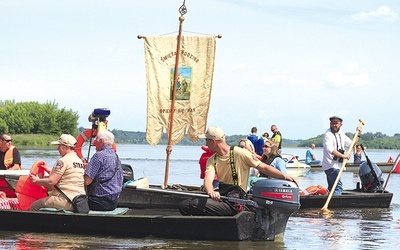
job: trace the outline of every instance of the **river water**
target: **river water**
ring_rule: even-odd
[[[150,237],[144,238],[110,238],[64,234],[48,234],[24,232],[12,232],[6,231],[0,232],[0,249],[309,249],[384,249],[400,247],[400,193],[399,189],[400,175],[392,174],[388,182],[387,190],[394,193],[391,206],[387,209],[330,209],[330,213],[322,213],[320,209],[300,211],[291,216],[288,222],[283,242],[231,242],[209,241],[193,241],[162,239]],[[160,184],[164,183],[166,159],[165,146],[133,145],[118,145],[118,153],[123,163],[129,164],[133,167],[136,179],[146,175],[151,184]],[[168,176],[169,184],[201,185],[198,160],[203,151],[199,147],[187,146],[174,146],[171,156]],[[57,150],[41,149],[22,149],[21,153],[24,169],[28,169],[36,160],[44,160],[51,166],[59,156]],[[298,179],[301,188],[319,184],[326,186],[325,174],[321,171],[313,171]],[[386,161],[390,154],[394,159],[399,152],[386,150],[368,150],[367,154],[372,162]],[[355,187],[355,180],[352,173],[344,172],[342,178],[345,190]],[[297,154],[301,160],[305,154],[306,148],[290,148],[282,150],[286,153]],[[322,158],[322,149],[316,149],[316,156]],[[382,177],[387,180],[388,174],[384,173]],[[85,149],[83,155],[88,155]]]

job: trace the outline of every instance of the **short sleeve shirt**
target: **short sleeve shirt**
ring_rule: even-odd
[[[56,185],[72,200],[75,196],[81,194],[85,194],[84,181],[84,165],[81,159],[77,156],[75,152],[68,153],[58,160],[57,160],[52,169],[50,174],[55,173],[61,175],[61,179],[59,181]],[[52,192],[59,193],[54,187]]]
[[[233,153],[234,157],[235,166],[238,177],[238,184],[242,189],[246,191],[248,183],[250,168],[253,167],[257,167],[262,162],[253,157],[252,153],[246,149],[238,147],[234,147]],[[219,182],[227,184],[234,184],[233,180],[231,167],[230,160],[230,150],[229,153],[222,156],[218,155],[210,157],[207,163],[207,167],[206,172],[212,171],[217,173]],[[215,169],[213,168],[215,164]]]
[[[95,181],[99,182],[106,181],[99,185],[92,191],[91,195],[99,197],[106,197],[112,200],[116,200],[119,196],[122,190],[123,178],[121,163],[111,146],[104,146],[103,148],[95,153],[89,163],[85,171],[86,175]]]

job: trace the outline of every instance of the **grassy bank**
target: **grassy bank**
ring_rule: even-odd
[[[35,134],[19,134],[15,135],[11,135],[11,136],[13,140],[13,145],[18,146],[38,146],[42,147],[47,146],[51,146],[48,144],[52,141],[58,140],[59,136],[59,135],[36,134]]]

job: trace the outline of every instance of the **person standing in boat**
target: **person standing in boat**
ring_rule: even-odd
[[[362,162],[362,155],[363,151],[360,145],[359,144],[355,144],[354,147],[353,151],[354,155],[353,154],[354,160],[354,164],[360,164],[364,162],[363,160]]]
[[[56,145],[61,158],[57,160],[52,169],[44,164],[45,170],[50,173],[48,177],[41,178],[38,176],[30,174],[30,178],[32,183],[46,187],[51,189],[51,196],[40,199],[31,204],[30,210],[37,211],[41,208],[49,208],[64,209],[68,211],[73,211],[73,206],[58,189],[59,189],[71,200],[78,195],[85,194],[84,181],[83,177],[84,173],[84,164],[74,151],[75,146],[77,141],[71,134],[62,134],[58,141],[51,142],[51,144]]]
[[[258,131],[256,127],[253,127],[251,130],[251,132],[247,137],[248,140],[250,140],[254,147],[255,153],[260,156],[261,154],[262,156],[263,150],[262,152],[262,147],[264,143],[264,139],[261,137],[257,135],[257,131]]]
[[[252,153],[246,149],[234,146],[230,147],[225,140],[225,135],[222,129],[218,127],[209,127],[204,135],[200,135],[199,138],[205,138],[207,145],[211,152],[216,152],[216,154],[208,159],[204,182],[205,191],[209,196],[209,198],[195,198],[182,201],[179,205],[179,210],[182,215],[224,215],[228,216],[238,214],[239,210],[229,202],[220,200],[222,189],[223,185],[228,185],[232,187],[240,187],[239,193],[243,193],[247,188],[249,177],[250,167],[256,168],[259,171],[274,178],[293,181],[297,184],[296,180],[271,166],[261,162],[260,160],[254,158]],[[214,190],[213,181],[217,173],[220,184],[219,190]]]
[[[305,163],[309,165],[316,165],[321,164],[321,161],[317,159],[314,153],[315,145],[316,144],[310,144],[310,148],[306,151],[306,154]]]
[[[323,142],[323,154],[322,169],[325,173],[327,178],[328,188],[330,192],[334,191],[334,195],[341,195],[343,188],[340,178],[335,189],[336,190],[331,190],[338,176],[341,166],[343,159],[350,159],[350,154],[346,153],[345,149],[351,147],[352,140],[342,131],[340,129],[342,125],[343,119],[337,116],[333,116],[329,118],[330,122],[330,128],[325,132]],[[360,126],[356,128],[361,134],[361,128]],[[358,141],[358,136],[355,140]]]
[[[19,150],[13,145],[12,144],[12,139],[10,135],[5,133],[2,133],[0,137],[0,170],[20,170],[22,169],[21,164],[21,159]]]
[[[109,131],[103,130],[98,132],[93,142],[97,151],[91,159],[86,168],[84,177],[87,188],[88,201],[90,210],[107,211],[114,210],[117,206],[117,200],[119,197],[122,190],[123,180],[123,175],[121,163],[118,156],[113,149],[112,146],[114,142],[114,135]]]
[[[282,136],[279,130],[276,125],[272,125],[271,127],[271,131],[273,134],[271,138],[271,141],[278,144],[278,152],[281,153],[282,141]]]

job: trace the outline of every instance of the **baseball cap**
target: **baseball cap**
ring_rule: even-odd
[[[199,135],[199,138],[206,139],[223,140],[224,142],[225,138],[225,135],[222,129],[218,127],[209,127],[206,132],[205,134]]]
[[[77,142],[77,140],[72,135],[68,134],[62,134],[58,140],[59,141],[54,141],[50,143],[54,145],[58,145],[60,144],[65,145],[71,147],[75,147],[75,145]]]
[[[340,122],[343,122],[343,119],[337,116],[333,116],[328,119],[331,121],[335,119],[340,120]]]

